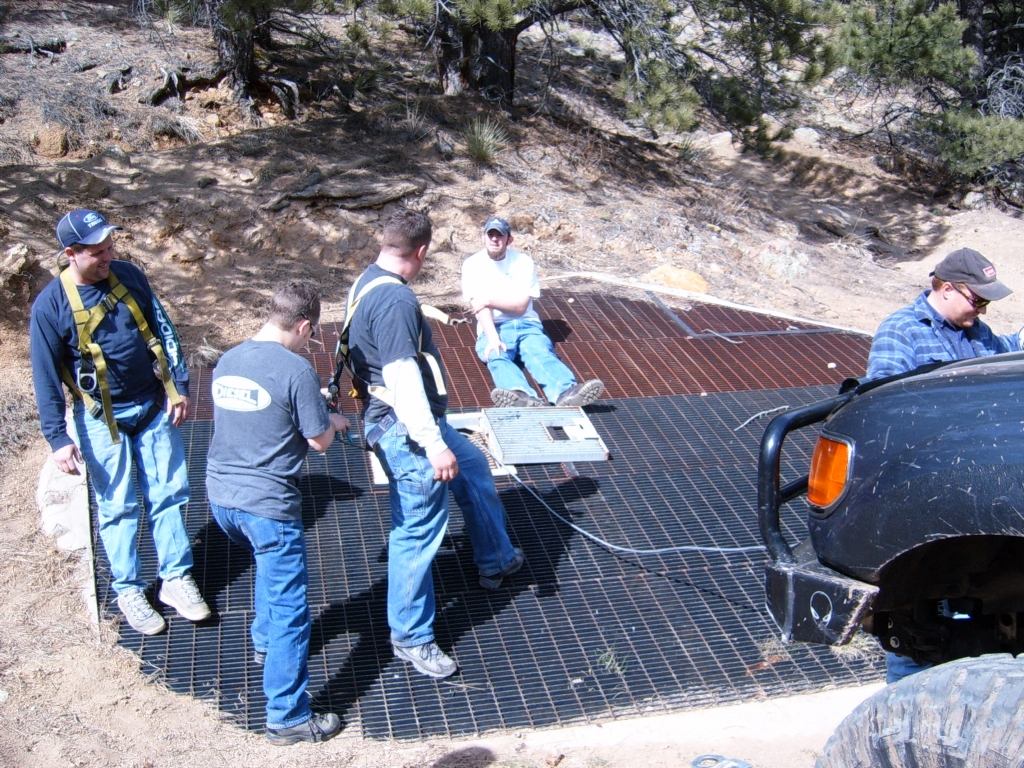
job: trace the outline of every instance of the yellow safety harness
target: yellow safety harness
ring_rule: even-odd
[[[349,328],[355,312],[363,298],[374,289],[388,283],[404,284],[400,279],[389,276],[379,276],[365,285],[356,294],[356,284],[352,286],[347,296],[345,317],[336,348],[336,370],[331,386],[333,394],[337,394],[341,373],[345,368],[349,371],[353,384],[350,396],[364,400],[367,394],[372,395],[393,408],[395,399],[393,394],[383,385],[371,385],[357,376],[351,363],[349,340]],[[438,394],[446,395],[447,391],[439,363],[433,355],[423,349],[422,331],[419,336],[417,355],[426,361],[431,370]],[[437,308],[427,305],[419,305],[423,315],[446,324],[450,322],[449,316]]]
[[[112,288],[98,304],[89,309],[84,307],[78,288],[73,279],[70,269],[65,269],[59,276],[73,312],[78,336],[78,348],[83,362],[91,362],[95,369],[96,385],[100,395],[99,404],[90,392],[82,391],[66,366],[61,365],[61,377],[76,398],[81,400],[94,418],[98,418],[102,415],[109,429],[112,442],[116,444],[121,442],[120,433],[114,416],[107,376],[106,362],[100,346],[92,339],[92,335],[108,312],[112,311],[119,302],[123,302],[129,309],[148,348],[157,360],[160,375],[168,398],[172,405],[179,405],[182,400],[173,382],[163,346],[151,331],[144,315],[135,299],[111,270],[106,281]]]

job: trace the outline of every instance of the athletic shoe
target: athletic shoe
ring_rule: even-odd
[[[525,557],[523,551],[518,548],[514,548],[514,556],[510,564],[502,571],[497,574],[490,576],[480,576],[479,581],[482,588],[489,590],[495,590],[499,589],[504,578],[510,576],[520,570],[525,561]]]
[[[162,616],[154,610],[141,589],[135,588],[119,594],[117,600],[118,606],[132,628],[145,635],[154,635],[164,631],[166,623]]]
[[[335,713],[325,713],[318,715],[314,715],[308,720],[298,725],[292,727],[279,729],[267,729],[266,735],[269,742],[275,745],[282,746],[302,742],[316,743],[328,740],[338,734],[342,729],[340,718]]]
[[[499,388],[495,388],[491,393],[492,400],[497,407],[542,407],[546,405],[543,401],[521,390],[511,390]]]
[[[196,622],[204,620],[211,616],[211,611],[201,595],[193,578],[190,574],[184,574],[183,576],[163,581],[159,594],[160,601],[174,608],[180,616],[190,621]]]
[[[598,400],[604,391],[604,385],[602,381],[596,379],[577,384],[560,394],[555,403],[556,406],[565,406],[580,407],[589,405]]]
[[[421,673],[433,678],[447,678],[456,672],[458,667],[455,661],[448,656],[437,646],[436,642],[431,641],[417,646],[409,647],[404,647],[393,645],[394,652],[397,657],[412,664]]]

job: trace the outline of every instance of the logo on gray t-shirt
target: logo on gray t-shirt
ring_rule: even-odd
[[[270,394],[256,382],[241,376],[226,375],[213,380],[212,393],[215,405],[233,411],[251,412],[266,409],[272,401]]]

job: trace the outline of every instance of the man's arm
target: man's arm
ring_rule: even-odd
[[[56,307],[49,304],[42,306],[42,297],[33,308],[30,321],[30,356],[36,400],[42,434],[54,453],[69,446],[75,446],[72,438],[68,435],[65,420],[66,407],[65,394],[60,372],[64,357],[65,343],[57,326]]]
[[[484,295],[470,297],[469,302],[473,313],[479,313],[484,310],[495,309],[511,315],[522,315],[529,307],[532,297],[525,294],[500,295],[502,296]]]
[[[481,329],[488,341],[487,346],[484,351],[484,359],[488,361],[493,353],[500,353],[506,351],[506,346],[501,340],[493,318],[493,312],[489,309],[483,309],[475,313]]]
[[[478,313],[485,309],[495,309],[511,315],[521,315],[529,308],[531,300],[539,297],[539,284],[534,263],[528,255],[510,251],[507,258],[517,259],[517,266],[507,280],[502,279],[496,284],[483,278],[468,260],[463,268],[462,284],[464,299],[470,303],[473,313]]]
[[[176,405],[167,402],[167,412],[175,426],[180,426],[188,417],[190,408],[189,385],[189,374],[186,362],[182,353],[180,342],[175,328],[164,308],[155,293],[152,293],[152,313],[156,322],[155,333],[161,342],[166,356],[170,374],[182,402]]]
[[[415,358],[408,357],[393,361],[383,366],[382,375],[386,388],[393,394],[395,415],[405,426],[411,439],[422,447],[435,471],[434,479],[444,482],[454,479],[459,472],[457,460],[442,438],[440,430],[432,414],[423,384],[421,371]]]
[[[897,329],[883,324],[878,330],[873,340],[868,359],[868,366],[865,379],[870,380],[890,376],[909,371],[917,367],[914,348],[907,336]]]
[[[329,413],[329,419],[330,425],[327,430],[313,438],[306,438],[310,447],[321,453],[325,452],[330,446],[334,440],[336,433],[345,434],[351,426],[347,418],[340,414],[336,413]]]

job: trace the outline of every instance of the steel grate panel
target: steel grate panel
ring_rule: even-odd
[[[878,680],[880,666],[873,659],[840,659],[827,649],[796,646],[778,659],[760,650],[777,632],[763,608],[762,554],[617,555],[597,546],[551,516],[530,494],[507,478],[498,482],[514,542],[526,551],[527,563],[508,588],[492,594],[479,589],[459,510],[453,501],[450,533],[435,563],[438,642],[455,653],[462,670],[453,682],[433,681],[413,673],[391,655],[386,615],[386,527],[389,516],[388,494],[371,490],[365,454],[339,441],[324,455],[311,454],[302,480],[310,566],[309,596],[314,619],[310,654],[311,692],[317,705],[339,713],[350,731],[373,737],[406,738],[477,733],[496,728],[539,727],[685,708]],[[613,543],[651,549],[669,546],[747,546],[759,543],[755,510],[757,443],[767,418],[733,431],[750,417],[771,407],[809,403],[835,392],[831,385],[804,388],[602,401],[589,415],[613,453],[611,461],[576,465],[583,476],[570,480],[558,464],[520,468],[522,477],[561,515]],[[261,728],[264,708],[260,669],[251,660],[252,570],[249,552],[231,545],[208,516],[203,479],[204,461],[212,430],[210,421],[190,421],[183,430],[194,493],[185,520],[195,546],[197,580],[219,617],[197,626],[171,616],[168,634],[146,639],[129,630],[120,639],[179,692],[216,701],[219,708],[249,728]],[[786,474],[792,477],[807,460],[813,437],[798,435],[787,441]],[[108,616],[116,614],[107,564],[98,548],[97,589]],[[154,582],[157,565],[147,531],[142,532],[143,573]],[[805,528],[799,510],[787,509],[783,521],[792,541]]]

